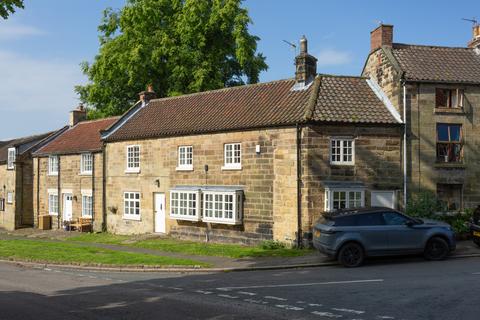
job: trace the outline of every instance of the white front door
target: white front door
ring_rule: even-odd
[[[155,193],[154,196],[154,201],[155,223],[155,232],[160,233],[165,233],[166,231],[166,218],[165,214],[166,210],[165,205],[165,194],[163,193]]]
[[[394,209],[396,208],[395,193],[395,191],[372,191],[371,194],[371,207],[386,207]]]
[[[73,216],[73,198],[72,194],[64,194],[64,198],[63,215],[63,220],[66,221],[71,221]]]

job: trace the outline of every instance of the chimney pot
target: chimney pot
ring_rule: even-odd
[[[302,53],[306,54],[308,51],[308,42],[304,34],[300,40],[300,53]]]
[[[372,31],[371,32],[370,42],[371,44],[371,52],[375,51],[383,46],[392,47],[393,41],[393,25],[388,25],[382,24]]]

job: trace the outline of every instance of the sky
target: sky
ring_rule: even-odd
[[[359,75],[369,51],[370,32],[381,22],[394,25],[394,41],[404,43],[455,46],[465,46],[472,36],[471,23],[460,20],[464,18],[480,17],[480,1],[476,0],[455,2],[439,0],[420,1],[352,0],[334,1],[312,0],[245,0],[243,6],[248,9],[253,22],[249,29],[251,33],[260,37],[257,50],[266,56],[269,69],[261,74],[261,82],[293,77],[295,51],[282,40],[297,43],[302,35],[307,36],[310,53],[318,58],[318,73]],[[80,103],[73,87],[88,81],[79,68],[82,61],[92,62],[99,48],[97,27],[100,22],[103,10],[108,7],[121,8],[126,0],[25,0],[25,10],[19,10],[7,20],[0,19],[0,141],[55,130],[67,124],[69,112]]]

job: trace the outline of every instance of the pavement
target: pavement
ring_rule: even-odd
[[[441,320],[462,319],[467,320],[479,319],[480,307],[477,300],[480,289],[480,258],[460,259],[432,262],[422,260],[408,261],[400,259],[375,259],[361,268],[347,269],[337,266],[304,269],[255,271],[236,273],[127,273],[82,271],[59,268],[28,268],[0,263],[0,319],[16,320],[105,319],[219,319],[321,319],[358,320],[398,320],[435,319]]]
[[[92,246],[125,252],[142,253],[160,256],[164,256],[189,259],[207,263],[213,267],[207,269],[191,268],[161,268],[162,271],[184,272],[197,271],[195,272],[226,271],[266,270],[269,269],[285,269],[305,267],[330,266],[338,264],[335,260],[314,250],[302,256],[294,257],[256,257],[235,259],[226,257],[191,255],[139,248],[117,245],[94,243],[75,243],[79,245]],[[79,234],[60,230],[43,231],[36,229],[19,229],[21,230],[11,231],[0,230],[0,240],[11,239],[34,239],[41,241],[59,242],[70,236]],[[452,254],[450,258],[480,257],[480,249],[472,241],[458,241],[457,248]],[[105,267],[84,265],[84,266],[73,265],[70,267],[74,268],[98,270],[103,269],[111,271],[142,271],[142,272],[159,270],[159,268],[146,267],[142,266]],[[406,261],[418,261],[423,260],[423,257],[416,256],[410,257],[390,258],[387,259]],[[60,266],[57,264],[49,264],[25,263],[25,265],[34,266]],[[150,237],[159,237],[155,235],[141,235],[142,239]]]

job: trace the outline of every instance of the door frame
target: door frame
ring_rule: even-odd
[[[67,221],[72,221],[73,219],[73,193],[68,192],[62,194],[62,203],[63,201],[62,210],[62,217],[64,222]],[[71,215],[70,220],[66,220],[66,206],[67,202],[66,198],[67,196],[71,196],[71,200],[70,200],[72,205],[71,208]]]
[[[167,227],[166,223],[167,219],[166,208],[166,193],[162,192],[154,192],[153,195],[153,205],[154,223],[153,228],[154,233],[165,234],[167,233]],[[156,208],[157,204],[157,195],[159,196],[163,196],[163,206],[164,218],[163,231],[157,231],[157,212]]]

